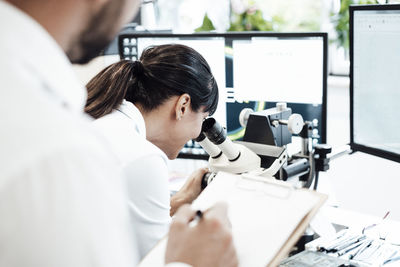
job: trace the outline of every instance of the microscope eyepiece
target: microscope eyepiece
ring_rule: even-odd
[[[202,131],[208,139],[210,141],[219,148],[228,159],[230,161],[236,161],[240,156],[240,152],[227,136],[226,130],[213,118],[207,118],[202,125]]]
[[[254,170],[260,168],[261,160],[259,156],[243,145],[233,143],[229,137],[225,128],[220,125],[214,118],[208,118],[202,122],[202,133],[195,139],[204,149],[210,156],[209,160],[210,170],[214,172],[225,171],[238,174]],[[212,179],[210,175],[204,175],[202,181],[202,188],[204,188]]]
[[[193,140],[199,143],[203,141],[206,137],[204,133],[202,131],[199,136],[195,139]]]
[[[216,145],[219,145],[225,141],[227,136],[226,132],[222,126],[213,118],[208,118],[203,122],[202,127],[202,131],[207,137],[210,141]]]
[[[208,139],[207,140],[206,136],[202,131],[200,134],[194,141],[198,142],[209,155],[213,158],[217,158],[221,156],[222,155],[222,151],[213,143]]]

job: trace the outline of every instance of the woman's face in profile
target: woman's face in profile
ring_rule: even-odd
[[[170,136],[171,140],[170,144],[170,153],[167,153],[168,158],[172,159],[177,157],[180,151],[187,142],[198,137],[201,131],[202,124],[205,118],[209,116],[209,112],[204,112],[204,107],[201,107],[198,111],[194,111],[190,108],[188,114],[178,121],[175,126],[173,132]]]

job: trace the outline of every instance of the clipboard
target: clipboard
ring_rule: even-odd
[[[305,231],[310,221],[326,200],[328,196],[306,189],[295,189],[290,184],[270,178],[261,179],[257,176],[245,175],[237,175],[223,172],[219,172],[215,178],[192,204],[193,209],[206,210],[219,201],[224,201],[228,203],[228,216],[231,222],[233,238],[241,267],[277,266],[288,253]],[[152,267],[163,266],[167,240],[167,236],[140,262],[139,267]]]

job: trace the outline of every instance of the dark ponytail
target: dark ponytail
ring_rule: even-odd
[[[205,112],[214,113],[217,107],[218,101],[218,86],[208,64],[202,56],[192,48],[183,45],[173,44],[150,47],[144,50],[139,61],[131,61],[123,60],[108,67],[98,74],[87,84],[88,94],[88,99],[85,111],[95,118],[101,117],[117,109],[124,99],[135,104],[138,103],[146,111],[150,111],[162,104],[172,96],[179,96],[186,93],[191,97],[191,108],[197,112],[202,106]]]
[[[138,61],[123,60],[107,67],[89,81],[87,85],[88,97],[85,109],[85,112],[97,119],[112,112],[120,106],[127,93],[128,89],[132,88],[134,84],[138,82],[138,77],[142,76],[144,72],[142,64]]]

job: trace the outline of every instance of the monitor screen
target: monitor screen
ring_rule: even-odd
[[[277,102],[282,101],[296,103],[322,104],[323,89],[323,37],[297,38],[255,37],[250,40],[233,40],[232,46],[233,50],[233,79],[235,94],[235,99],[242,101],[264,101]]]
[[[400,83],[400,5],[374,5],[372,6],[353,6],[350,10],[350,28],[351,92],[350,96],[351,102],[351,145],[353,150],[365,152],[400,162],[400,121],[399,117]]]
[[[327,37],[325,33],[270,33],[254,34],[244,35],[227,35],[225,41],[227,62],[227,79],[228,95],[233,95],[234,101],[229,101],[227,105],[227,127],[229,136],[234,140],[240,139],[244,134],[244,129],[240,124],[237,118],[243,108],[251,108],[256,111],[275,107],[277,102],[286,102],[293,112],[301,114],[305,120],[314,122],[316,126],[314,130],[314,142],[326,143],[326,93]]]

